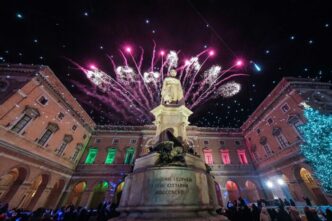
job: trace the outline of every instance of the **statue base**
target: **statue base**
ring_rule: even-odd
[[[205,220],[228,220],[223,216],[219,215],[215,212],[218,207],[215,191],[214,182],[210,174],[206,173],[206,169],[205,165],[200,158],[189,154],[184,155],[187,167],[169,166],[158,167],[154,164],[158,161],[159,153],[153,153],[137,159],[135,163],[134,171],[126,177],[124,187],[119,206],[116,210],[121,213],[120,216],[110,220],[124,221],[153,220],[188,220],[192,221]]]
[[[188,118],[192,113],[188,108],[183,105],[179,106],[170,106],[160,105],[150,111],[155,116],[155,121],[153,122],[156,126],[156,137],[159,137],[164,131],[168,130],[172,130],[172,134],[176,137],[181,139],[183,141],[187,140],[187,138],[186,129],[189,124]]]

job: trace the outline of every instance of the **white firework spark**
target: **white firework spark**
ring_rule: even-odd
[[[241,88],[241,85],[238,83],[234,81],[232,81],[227,83],[226,83],[219,87],[218,91],[220,95],[226,98],[231,97],[235,95],[240,92]]]
[[[119,80],[126,84],[130,83],[135,81],[136,74],[132,68],[128,66],[118,66],[116,69],[116,73],[119,78]]]
[[[143,75],[144,81],[145,83],[149,83],[154,82],[152,83],[157,83],[158,79],[160,75],[160,73],[158,72],[144,72],[144,77]]]
[[[214,83],[219,75],[221,71],[222,67],[217,65],[213,65],[213,66],[208,69],[208,70],[204,72],[204,78],[206,79],[206,83],[210,85]]]
[[[191,68],[195,71],[197,72],[201,68],[201,64],[199,62],[198,57],[194,57],[190,58],[190,60],[186,62],[186,71],[188,72],[190,69]]]
[[[178,56],[176,52],[175,51],[171,51],[167,54],[166,58],[166,62],[169,70],[173,68],[176,68],[178,65]]]
[[[86,75],[89,80],[95,85],[100,88],[104,92],[108,90],[109,86],[111,83],[111,82],[108,75],[104,72],[97,69],[93,69],[95,70],[87,70]]]

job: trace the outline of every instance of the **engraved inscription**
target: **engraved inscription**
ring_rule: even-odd
[[[189,186],[189,184],[193,182],[192,178],[188,177],[175,177],[169,176],[171,177],[160,177],[154,180],[154,182],[152,186],[155,191],[154,193],[157,194],[165,194],[178,195],[182,195],[188,192]]]

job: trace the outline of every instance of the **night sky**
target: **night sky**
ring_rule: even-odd
[[[198,108],[190,119],[191,123],[198,126],[219,127],[239,127],[284,76],[308,77],[324,81],[331,81],[332,71],[331,53],[332,49],[332,7],[329,1],[261,1],[224,1],[210,0],[129,1],[21,1],[0,1],[0,63],[44,64],[50,67],[98,124],[134,124],[125,118],[112,117],[112,108],[100,100],[93,99],[77,87],[77,83],[91,87],[90,83],[79,69],[68,60],[70,59],[85,67],[92,63],[104,71],[111,74],[113,67],[106,55],[112,55],[116,61],[120,57],[118,50],[128,44],[132,45],[135,54],[141,45],[145,51],[144,64],[149,62],[154,40],[158,49],[180,51],[180,58],[192,56],[207,48],[213,48],[217,54],[207,62],[211,65],[219,63],[226,67],[231,65],[239,57],[246,63],[241,72],[250,76],[234,79],[242,85],[241,91],[231,98],[222,98],[212,99]],[[262,69],[257,71],[257,66]]]

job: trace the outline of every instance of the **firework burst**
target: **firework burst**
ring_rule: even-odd
[[[152,122],[153,116],[149,113],[152,109],[160,104],[160,94],[163,81],[171,69],[176,69],[178,74],[177,77],[181,82],[184,92],[186,106],[194,112],[203,104],[208,101],[219,97],[223,97],[227,98],[235,95],[240,91],[241,85],[233,80],[236,77],[246,76],[248,74],[238,73],[239,69],[243,64],[242,60],[237,60],[233,66],[223,70],[221,65],[214,65],[204,70],[204,66],[209,58],[216,53],[212,50],[205,50],[187,60],[181,65],[178,52],[170,50],[167,54],[165,50],[161,50],[157,55],[156,50],[156,45],[154,45],[152,56],[149,67],[143,68],[144,51],[141,47],[140,55],[137,60],[133,55],[133,51],[131,47],[125,47],[124,51],[120,50],[120,54],[123,60],[123,64],[117,65],[109,55],[109,58],[113,66],[114,73],[108,74],[93,66],[85,68],[76,63],[73,63],[82,70],[94,87],[90,87],[84,86],[76,81],[76,85],[87,94],[97,100],[110,107],[112,114],[109,119],[119,119],[119,117],[131,124],[144,124]],[[100,93],[96,93],[99,89]]]

